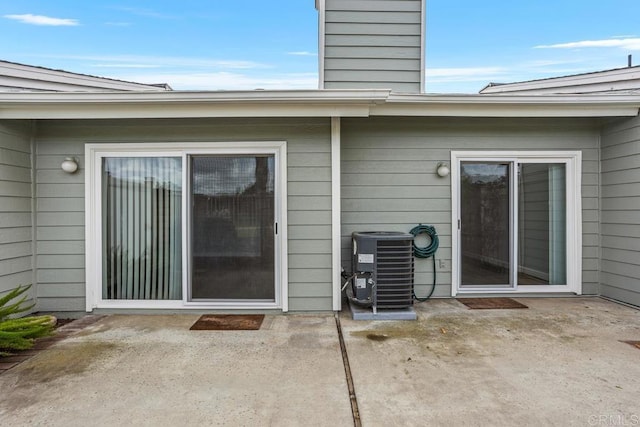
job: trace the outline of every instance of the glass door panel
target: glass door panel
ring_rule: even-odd
[[[460,280],[461,286],[494,287],[513,287],[512,270],[511,230],[512,216],[511,178],[512,172],[511,162],[464,162],[460,163],[460,261],[461,265]]]
[[[518,285],[563,285],[567,284],[566,273],[566,168],[564,164],[538,163],[523,163],[519,165],[518,184]]]
[[[273,155],[204,155],[190,157],[191,184],[191,277],[190,300],[234,300],[275,301],[275,260],[274,256],[275,192],[275,159]]]
[[[102,299],[107,300],[182,300],[182,237],[181,233],[182,217],[181,205],[182,191],[182,166],[180,157],[114,157],[102,159],[102,242],[102,270],[103,278]]]

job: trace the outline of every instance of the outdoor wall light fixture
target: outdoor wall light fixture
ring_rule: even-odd
[[[78,167],[78,162],[74,159],[76,158],[68,157],[61,163],[61,169],[65,172],[71,174],[72,174],[77,171]]]
[[[442,163],[438,163],[436,173],[437,171],[438,176],[443,177],[445,177],[449,175],[450,171],[450,169],[447,163],[441,162]]]

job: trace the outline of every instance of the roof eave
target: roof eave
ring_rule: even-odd
[[[432,116],[437,117],[455,116],[462,117],[629,117],[638,115],[640,108],[640,97],[635,95],[623,95],[606,96],[581,95],[573,96],[560,95],[516,96],[494,95],[405,95],[391,94],[386,103],[373,107],[372,115]]]
[[[525,93],[528,91],[550,90],[566,88],[576,88],[574,93],[579,93],[582,87],[605,84],[615,86],[633,81],[637,82],[640,77],[640,66],[634,66],[601,71],[564,76],[553,77],[533,80],[500,84],[489,84],[478,92],[482,94],[515,93]]]
[[[271,91],[236,91],[202,92],[191,91],[143,92],[75,93],[0,93],[0,118],[11,119],[84,119],[107,118],[175,118],[198,117],[275,117],[368,116],[370,105],[386,101],[390,90],[375,90],[343,90],[321,91],[316,90],[304,91],[293,90]]]
[[[250,91],[226,92],[123,92],[95,93],[0,93],[0,119],[88,119],[220,117],[365,117],[369,116],[476,117],[599,117],[636,116],[640,107],[640,96],[634,95],[550,95],[530,96],[480,95],[423,95],[395,94],[388,90],[371,90]]]
[[[28,87],[38,88],[50,86],[54,88],[58,86],[66,87],[64,91],[110,91],[164,91],[171,90],[170,86],[166,83],[158,84],[148,84],[90,75],[36,66],[22,64],[0,60],[0,79],[14,80],[18,81],[23,80],[31,83]]]

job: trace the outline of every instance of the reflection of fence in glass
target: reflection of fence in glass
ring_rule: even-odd
[[[103,242],[106,256],[103,262],[103,299],[181,299],[181,163],[173,158],[107,158],[103,164]]]
[[[463,259],[461,276],[463,285],[470,284],[509,284],[510,250],[509,246],[510,226],[509,167],[505,164],[497,164],[463,163],[461,167],[461,252]]]
[[[273,156],[198,156],[193,158],[193,231],[193,246],[194,256],[221,257],[260,257],[264,253],[273,249],[272,238],[274,211],[273,176]]]
[[[272,194],[262,194],[258,195],[244,195],[209,197],[198,195],[194,196],[194,249],[194,253],[198,255],[217,256],[249,256],[258,257],[265,251],[272,250],[272,247],[265,247],[265,242],[272,241],[271,234],[273,229],[274,207],[274,199]]]
[[[274,193],[275,178],[274,169],[275,165],[273,156],[225,156],[192,156],[192,194],[215,196],[256,193],[261,192]]]

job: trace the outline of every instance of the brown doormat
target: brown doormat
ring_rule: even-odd
[[[510,298],[500,297],[493,298],[457,298],[457,300],[471,309],[515,309],[528,308],[527,306],[516,301]]]
[[[190,330],[259,330],[264,319],[264,315],[202,315],[190,328]]]

